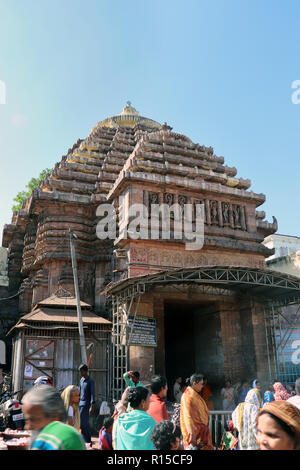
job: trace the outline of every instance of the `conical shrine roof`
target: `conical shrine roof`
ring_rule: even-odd
[[[161,124],[153,120],[143,116],[140,116],[139,112],[132,106],[130,101],[128,101],[120,114],[107,118],[97,123],[91,130],[90,135],[91,135],[101,127],[115,128],[122,127],[128,127],[133,128],[137,124],[141,124],[148,127],[155,129],[161,129]]]

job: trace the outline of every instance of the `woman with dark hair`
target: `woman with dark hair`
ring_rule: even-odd
[[[180,450],[180,437],[181,435],[180,428],[171,422],[172,421],[163,420],[155,426],[151,439],[153,442],[156,450]]]
[[[143,387],[137,387],[128,389],[128,401],[132,409],[129,413],[121,413],[115,421],[113,428],[113,444],[114,450],[154,450],[154,446],[150,438],[153,430],[155,428],[156,422],[153,417],[148,414],[147,411],[149,407],[150,398],[149,391]]]
[[[209,427],[209,411],[205,402],[200,394],[203,387],[203,374],[195,373],[190,378],[190,384],[182,395],[180,407],[180,427],[183,438],[184,449],[188,450],[196,447],[200,450],[214,450],[211,434]]]
[[[114,422],[114,419],[111,417],[106,417],[103,422],[103,425],[99,432],[99,438],[98,442],[100,451],[101,450],[112,450],[112,430]]]
[[[257,420],[257,440],[260,450],[300,450],[300,411],[295,406],[288,402],[278,400],[267,404],[259,412]]]

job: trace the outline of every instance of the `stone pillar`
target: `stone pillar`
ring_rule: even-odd
[[[154,295],[153,306],[154,318],[156,319],[157,327],[157,347],[155,350],[155,369],[154,373],[159,374],[164,376],[166,375],[165,358],[165,340],[164,317],[164,300],[158,295]]]
[[[268,357],[268,353],[266,339],[264,319],[264,313],[262,305],[259,302],[252,300],[252,316],[253,336],[255,353],[256,363],[257,376],[258,380],[262,383],[269,383]]]
[[[223,218],[222,205],[222,201],[218,201],[218,205],[219,217],[219,226],[222,227],[223,227]]]
[[[0,247],[0,287],[9,287],[8,271],[8,267],[7,250],[6,248]]]
[[[251,298],[249,294],[245,292],[240,292],[238,295],[238,299],[240,314],[240,321],[242,334],[243,352],[242,356],[243,358],[244,370],[245,372],[244,377],[249,379],[256,376],[256,358],[255,351],[253,334],[252,315],[252,307]]]
[[[220,315],[223,348],[224,360],[224,371],[225,377],[231,379],[233,383],[236,381],[241,379],[243,375],[243,368],[242,351],[243,347],[242,342],[242,335],[240,321],[240,312],[237,304],[223,302],[219,302],[218,306]]]
[[[140,380],[145,384],[149,384],[154,372],[154,347],[130,346],[129,349],[129,355],[130,359],[129,366],[130,370],[136,371],[140,371]]]

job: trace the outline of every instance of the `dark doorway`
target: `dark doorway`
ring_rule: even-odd
[[[224,376],[224,361],[222,339],[220,316],[215,303],[211,302],[204,303],[189,303],[179,304],[166,302],[164,312],[165,346],[165,371],[168,382],[169,396],[171,398],[175,379],[180,376],[184,379],[188,378],[195,372],[201,373],[207,377],[210,385],[217,394],[219,389],[223,386]]]
[[[174,383],[175,378],[179,376],[183,378],[187,378],[194,372],[195,366],[195,344],[193,335],[194,327],[194,318],[193,305],[166,304],[164,317],[165,323],[165,362],[167,380]]]

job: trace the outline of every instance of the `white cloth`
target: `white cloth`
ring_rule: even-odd
[[[300,395],[296,395],[292,397],[287,400],[287,402],[288,402],[295,406],[300,410]]]
[[[239,435],[239,450],[254,450],[259,449],[256,439],[257,431],[256,424],[257,416],[259,412],[260,408],[260,404],[257,395],[253,389],[248,392],[244,403],[240,403],[235,409],[232,414],[232,419],[234,426],[238,431]],[[242,425],[240,426],[239,414],[239,410],[242,406],[244,407],[243,412]]]
[[[181,398],[182,394],[180,386],[181,385],[177,382],[175,382],[173,389],[175,401],[178,403],[180,403]]]
[[[68,413],[68,417],[72,417],[73,419],[74,411],[72,406],[69,406]]]
[[[223,388],[221,391],[221,395],[223,398],[223,410],[228,410],[230,411],[234,409],[234,388],[232,387],[228,389]]]
[[[107,402],[105,401],[103,401],[100,407],[99,414],[100,415],[110,415],[110,409]]]

